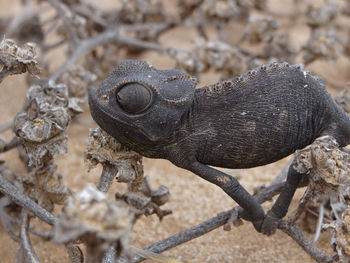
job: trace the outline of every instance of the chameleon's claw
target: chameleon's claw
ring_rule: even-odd
[[[252,223],[254,227],[256,230],[256,231],[261,232],[263,222],[265,221],[263,220],[260,220],[256,221],[252,221]]]
[[[261,227],[259,232],[260,232],[268,236],[269,236],[275,233],[280,219],[274,215],[272,211],[270,210],[266,215],[260,227]]]

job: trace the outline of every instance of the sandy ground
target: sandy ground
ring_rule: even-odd
[[[155,188],[162,184],[167,185],[171,193],[171,200],[164,207],[172,210],[173,214],[166,217],[160,223],[156,216],[144,217],[137,221],[133,231],[131,243],[138,247],[142,247],[195,225],[235,205],[235,204],[222,190],[187,171],[176,167],[167,161],[144,159],[145,174],[151,177],[151,185]],[[306,262],[314,262],[299,246],[283,233],[279,231],[270,238],[256,232],[250,223],[245,222],[243,226],[227,232],[220,228],[206,235],[164,253],[184,262]],[[96,127],[90,116],[87,107],[85,113],[72,123],[68,131],[69,140],[68,145],[68,154],[58,158],[59,172],[64,175],[64,180],[73,191],[79,191],[88,182],[96,183],[101,172],[100,167],[88,173],[87,166],[83,160],[83,156],[89,128]],[[23,76],[11,76],[1,83],[0,110],[0,124],[11,121],[16,113],[20,111],[26,93],[27,87]],[[248,170],[225,170],[226,172],[239,178],[241,183],[252,193],[253,188],[263,184],[268,184],[289,161],[285,159],[273,164]],[[33,244],[42,262],[68,262],[64,247],[59,245],[52,244],[33,237]],[[332,64],[322,63],[315,63],[310,69],[326,78],[339,80],[345,80],[349,70],[349,64],[342,58]],[[13,262],[18,245],[8,237],[4,229],[0,225],[0,262],[8,263]],[[174,30],[160,39],[164,43],[180,47],[186,47],[191,43],[186,37],[191,31]],[[157,68],[170,68],[174,66],[173,60],[152,52],[147,52],[140,57],[149,61]],[[1,156],[10,168],[19,173],[24,172],[24,167],[18,159],[17,152],[14,150]],[[7,11],[1,11],[0,16],[6,16],[6,13],[19,12],[16,8],[17,4],[1,0],[0,5],[8,7]],[[202,75],[201,85],[218,81],[218,76],[212,73]],[[293,33],[302,40],[308,32],[304,27],[293,28]],[[323,248],[329,241],[329,237],[326,233],[317,243]],[[290,212],[296,206],[298,199],[302,194],[303,188],[296,193]],[[110,196],[121,187],[113,185]],[[1,135],[7,139],[11,138],[11,131]],[[271,206],[272,202],[268,202],[263,206],[266,210]],[[106,5],[112,5],[111,1],[104,1]],[[333,96],[337,91],[330,89]],[[58,59],[58,65],[60,60],[57,55],[52,56]]]

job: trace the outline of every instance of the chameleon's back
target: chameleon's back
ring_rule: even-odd
[[[245,168],[258,166],[276,161],[313,142],[317,137],[328,134],[336,137],[341,145],[349,144],[350,134],[350,120],[345,112],[337,105],[326,91],[322,80],[305,72],[298,67],[285,64],[272,64],[249,72],[232,80],[201,88],[196,91],[195,100],[189,119],[193,122],[191,126],[195,128],[193,140],[199,144],[196,154],[198,161],[211,165],[230,168]]]

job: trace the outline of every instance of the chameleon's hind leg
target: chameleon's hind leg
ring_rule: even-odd
[[[293,167],[293,162],[289,168],[287,177],[285,185],[276,201],[272,207],[267,213],[261,227],[261,232],[267,235],[273,234],[276,230],[279,219],[283,218],[287,213],[288,209],[293,197],[296,190],[299,184],[302,180],[306,174],[302,174],[297,172]]]
[[[256,230],[260,232],[261,225],[265,217],[264,210],[254,197],[247,192],[240,184],[237,179],[220,171],[198,162],[193,162],[188,169],[204,179],[219,186],[221,188],[234,200],[245,210],[241,218],[252,222]]]

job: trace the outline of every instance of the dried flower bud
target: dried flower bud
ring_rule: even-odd
[[[135,152],[131,151],[124,147],[112,137],[105,132],[100,128],[90,130],[88,145],[85,154],[85,158],[89,163],[89,167],[90,169],[99,163],[103,165],[105,169],[112,165],[117,167],[118,173],[116,177],[118,182],[128,183],[128,192],[123,194],[116,193],[116,198],[123,200],[133,208],[137,217],[143,214],[149,215],[155,213],[159,216],[160,220],[164,216],[172,212],[168,210],[163,211],[159,207],[169,200],[170,193],[166,186],[160,186],[158,190],[153,191],[150,185],[148,177],[143,175],[142,156]]]
[[[158,0],[123,0],[123,5],[120,12],[120,20],[125,23],[132,24],[136,23],[157,22],[162,22],[166,21],[166,16],[163,5],[162,1]]]
[[[55,204],[63,205],[71,193],[67,186],[65,186],[63,181],[62,175],[55,173],[57,169],[57,165],[52,162],[44,166],[37,169],[32,173],[29,176],[26,181],[22,181],[23,186],[25,190],[32,199],[36,200],[38,204],[44,208],[49,211],[53,211]]]
[[[129,207],[123,202],[112,202],[108,201],[106,195],[95,188],[92,184],[88,184],[81,192],[69,198],[60,215],[53,231],[53,242],[68,244],[77,240],[82,240],[88,247],[87,251],[90,262],[100,262],[104,254],[111,246],[118,247],[120,253],[126,250],[129,246],[128,242],[130,233],[134,219],[134,216]]]
[[[229,78],[242,73],[246,70],[244,61],[244,57],[239,50],[225,43],[217,41],[206,41],[201,38],[196,39],[194,48],[189,51],[170,51],[169,55],[173,57],[177,62],[177,66],[181,69],[186,71],[190,74],[197,75],[202,72],[212,69],[222,73],[222,78]]]
[[[117,166],[118,170],[118,182],[130,182],[136,178],[134,167],[136,167],[141,164],[142,156],[135,152],[128,149],[124,147],[112,137],[105,132],[99,128],[95,129],[90,129],[90,130],[87,148],[85,152],[85,158],[89,163],[89,169],[91,169],[99,163],[106,164],[104,163],[111,164]]]
[[[332,245],[333,249],[337,252],[338,258],[339,258],[337,262],[349,262],[350,260],[350,209],[349,207],[343,212],[342,217],[340,220],[334,221],[329,224],[326,224],[322,227],[325,229],[331,229],[332,231]]]
[[[249,40],[252,43],[266,42],[271,41],[272,38],[275,33],[280,27],[280,23],[276,20],[273,18],[269,16],[265,17],[255,16],[255,15],[249,17],[249,21],[247,26],[245,32],[244,38]]]
[[[303,57],[304,64],[308,64],[312,62],[317,59],[324,59],[329,61],[333,61],[338,57],[342,50],[341,44],[336,32],[332,30],[326,32],[319,30],[314,30],[310,38],[305,45],[303,49],[305,53]]]
[[[328,3],[322,6],[312,5],[308,6],[305,16],[306,18],[306,23],[310,26],[314,27],[327,26],[331,25],[334,20],[338,15],[340,10],[338,5],[333,3]]]
[[[349,165],[350,161],[350,150],[345,148],[341,149],[333,137],[325,136],[317,139],[309,146],[296,152],[296,159],[294,167],[301,173],[310,173],[310,179],[317,181],[321,180],[328,185],[332,189],[336,188],[340,191],[344,191],[345,189],[350,187],[350,179],[348,175],[350,167]]]
[[[57,155],[66,153],[67,149],[66,148],[67,139],[65,131],[70,123],[71,118],[67,110],[68,102],[69,104],[67,87],[62,84],[56,84],[53,82],[49,82],[48,85],[42,86],[35,85],[29,88],[24,106],[23,112],[17,114],[14,123],[14,131],[23,141],[23,145],[26,150],[29,160],[29,166],[38,166],[43,162],[43,158],[50,160],[56,158]]]
[[[0,81],[8,75],[25,73],[27,70],[31,75],[36,75],[40,72],[37,64],[38,64],[37,60],[36,47],[34,43],[28,43],[22,48],[18,47],[14,41],[10,39],[3,39],[0,43]]]
[[[263,53],[263,57],[267,59],[270,58],[275,58],[279,60],[280,61],[285,61],[289,63],[294,63],[295,61],[296,51],[291,44],[291,42],[288,34],[280,33],[276,32],[278,33],[273,34],[271,39],[268,43],[264,48]]]
[[[68,88],[68,92],[69,100],[68,108],[72,116],[83,112],[80,106],[81,105],[87,102],[87,87],[97,79],[97,76],[86,70],[81,66],[73,66],[59,78],[59,82],[65,83]]]

